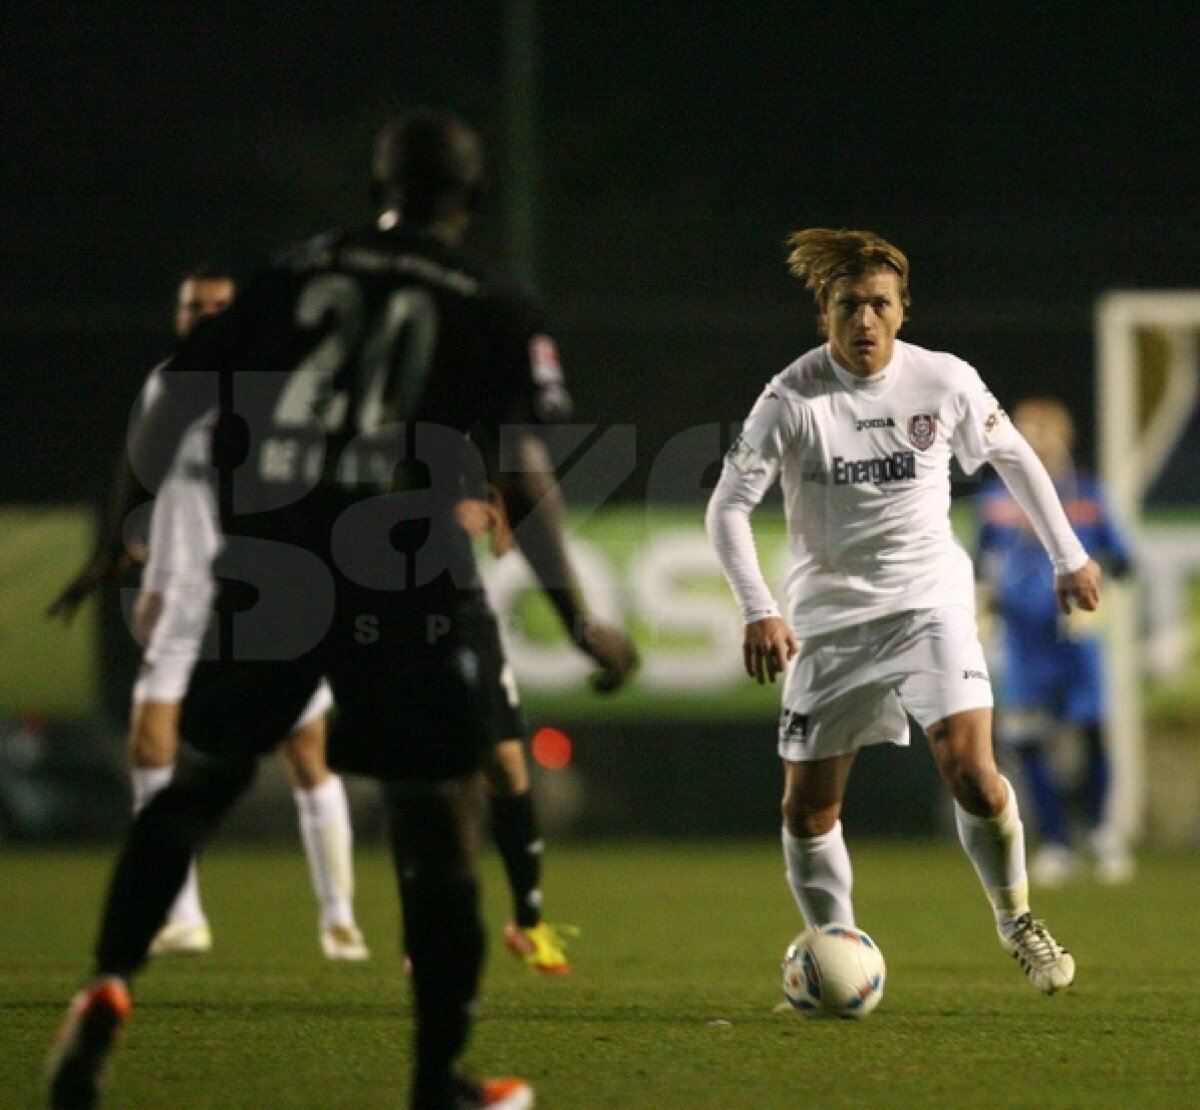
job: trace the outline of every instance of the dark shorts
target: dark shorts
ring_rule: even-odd
[[[364,637],[362,627],[335,628],[321,646],[295,660],[204,660],[196,667],[183,704],[180,729],[183,742],[210,758],[244,761],[269,752],[289,731],[323,675],[328,679],[338,711],[329,737],[328,762],[333,769],[389,780],[439,781],[468,775],[479,769],[491,745],[523,734],[523,720],[511,697],[496,621],[485,604],[474,601],[457,606],[451,614],[402,613],[376,623]]]

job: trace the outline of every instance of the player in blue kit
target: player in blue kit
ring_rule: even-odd
[[[1085,807],[1097,880],[1116,884],[1131,879],[1135,863],[1121,833],[1108,819],[1111,774],[1106,744],[1102,646],[1097,622],[1087,613],[1061,614],[1054,594],[1053,571],[1025,515],[1000,480],[992,478],[979,493],[979,566],[1003,626],[1005,708],[1000,718],[1000,736],[1018,755],[1043,841],[1029,868],[1033,881],[1053,887],[1076,877],[1081,868],[1071,833],[1071,790],[1054,764],[1052,742],[1063,725],[1079,730],[1083,748]],[[1102,489],[1095,478],[1077,470],[1073,462],[1074,426],[1067,408],[1056,399],[1036,397],[1024,400],[1014,410],[1014,421],[1050,473],[1073,528],[1083,544],[1115,578],[1129,572],[1131,549],[1108,511]]]

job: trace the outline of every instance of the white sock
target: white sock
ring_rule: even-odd
[[[169,924],[196,925],[207,923],[200,900],[196,862],[192,859],[182,888],[166,917]],[[174,775],[174,765],[162,767],[134,767],[131,772],[134,801],[133,810],[135,815],[155,796],[168,785]]]
[[[960,840],[978,875],[995,913],[998,927],[1006,935],[1011,934],[1013,922],[1029,911],[1029,889],[1026,868],[1024,835],[1016,795],[1007,779],[1002,779],[1008,792],[1008,800],[1003,810],[995,817],[985,818],[968,814],[956,801],[955,818]]]
[[[353,893],[352,834],[348,802],[342,780],[335,774],[319,786],[309,790],[296,788],[293,792],[297,807],[301,834],[315,894],[321,909],[321,925],[324,929],[334,925],[354,925],[354,919],[351,901]]]
[[[810,838],[794,837],[785,826],[781,832],[788,883],[809,928],[835,922],[853,925],[855,921],[852,899],[853,874],[849,854],[844,841],[841,822],[837,821],[828,833]]]

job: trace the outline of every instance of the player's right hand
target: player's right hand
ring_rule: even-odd
[[[1057,575],[1055,579],[1055,591],[1060,611],[1064,615],[1070,615],[1072,608],[1072,603],[1088,613],[1099,609],[1100,597],[1099,589],[1102,573],[1098,564],[1090,558],[1087,563],[1078,570],[1070,573]]]
[[[760,684],[774,683],[778,674],[786,670],[788,663],[796,654],[799,647],[798,640],[786,622],[780,617],[772,616],[748,623],[745,627],[743,647],[744,663],[747,673]]]
[[[123,551],[118,554],[102,553],[97,555],[64,589],[46,609],[46,617],[62,620],[64,624],[70,624],[79,608],[88,597],[102,586],[115,582],[133,566],[133,559]]]
[[[597,663],[601,669],[590,678],[593,691],[603,694],[614,692],[626,683],[636,671],[640,663],[640,656],[631,638],[621,629],[589,618],[585,623],[578,644],[582,651]]]
[[[508,517],[502,493],[495,485],[489,485],[487,499],[475,498],[464,498],[455,505],[455,516],[458,524],[474,538],[489,536],[490,550],[493,556],[500,557],[512,551],[515,545],[515,539]]]

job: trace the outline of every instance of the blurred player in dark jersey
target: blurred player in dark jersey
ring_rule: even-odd
[[[133,693],[130,732],[131,773],[135,811],[148,802],[172,778],[177,749],[180,703],[199,652],[215,591],[211,566],[221,543],[210,455],[211,424],[215,410],[197,420],[182,438],[171,468],[155,495],[148,531],[148,548],[133,619],[135,634],[144,651]],[[320,913],[318,937],[328,959],[361,961],[370,955],[353,915],[352,829],[347,798],[341,778],[331,773],[325,763],[326,716],[332,697],[324,682],[278,747],[293,787],[303,845]],[[212,950],[212,933],[201,902],[197,870],[194,860],[183,886],[151,948],[153,955],[202,954]],[[174,325],[178,338],[186,337],[200,319],[226,309],[234,297],[235,283],[230,273],[207,267],[189,272],[179,285]],[[147,401],[161,385],[156,368],[143,389]]]
[[[519,1079],[472,1084],[455,1070],[468,1034],[484,951],[475,872],[482,760],[495,741],[488,707],[502,676],[497,626],[482,593],[468,537],[453,513],[476,460],[462,448],[468,430],[491,432],[499,448],[497,472],[521,545],[573,641],[618,685],[638,661],[628,636],[589,617],[561,540],[561,500],[536,426],[566,416],[570,401],[536,312],[522,296],[493,282],[458,250],[484,182],[482,153],[476,134],[446,112],[416,111],[393,120],[381,133],[373,166],[381,214],[375,225],[325,234],[288,251],[242,291],[227,312],[199,324],[163,372],[163,390],[130,433],[130,488],[156,489],[187,424],[214,405],[221,412],[212,436],[224,546],[213,570],[222,587],[206,653],[193,674],[181,713],[182,746],[175,778],[137,815],[108,892],[96,955],[96,978],[75,997],[50,1063],[53,1105],[90,1105],[106,1055],[130,1012],[128,987],[185,876],[187,862],[249,785],[266,738],[282,734],[326,675],[341,713],[327,748],[330,766],[379,778],[386,798],[416,1005],[416,1053],[411,1105],[423,1109],[532,1106],[532,1089]],[[119,550],[127,495],[118,496],[98,561]]]
[[[549,922],[543,918],[542,860],[545,844],[540,828],[525,751],[526,723],[520,704],[518,684],[510,663],[502,662],[502,697],[495,700],[496,730],[500,738],[488,755],[484,768],[490,832],[504,865],[512,899],[513,916],[504,929],[504,948],[534,971],[549,975],[568,975],[572,969],[565,951],[567,937],[578,932],[571,927]],[[485,489],[473,490],[456,505],[456,517],[463,528],[474,538],[487,537],[488,549],[496,558],[511,552],[517,545],[501,491],[490,482]]]
[[[1081,742],[1087,826],[1097,879],[1110,884],[1130,880],[1136,864],[1121,832],[1110,819],[1111,774],[1107,748],[1101,629],[1095,617],[1075,612],[1064,618],[1054,596],[1052,568],[1047,564],[1032,526],[1003,483],[993,478],[982,489],[976,501],[981,523],[978,539],[979,568],[990,591],[992,608],[1002,620],[1005,668],[999,734],[1019,758],[1038,823],[1041,843],[1030,864],[1030,877],[1041,886],[1055,887],[1078,876],[1082,865],[1071,832],[1071,789],[1054,763],[1054,743],[1063,726],[1077,728]],[[1059,400],[1034,396],[1018,403],[1012,419],[1050,473],[1070,521],[1081,540],[1115,578],[1127,574],[1132,562],[1131,548],[1110,513],[1099,481],[1075,467],[1072,456],[1075,432],[1070,412]]]

